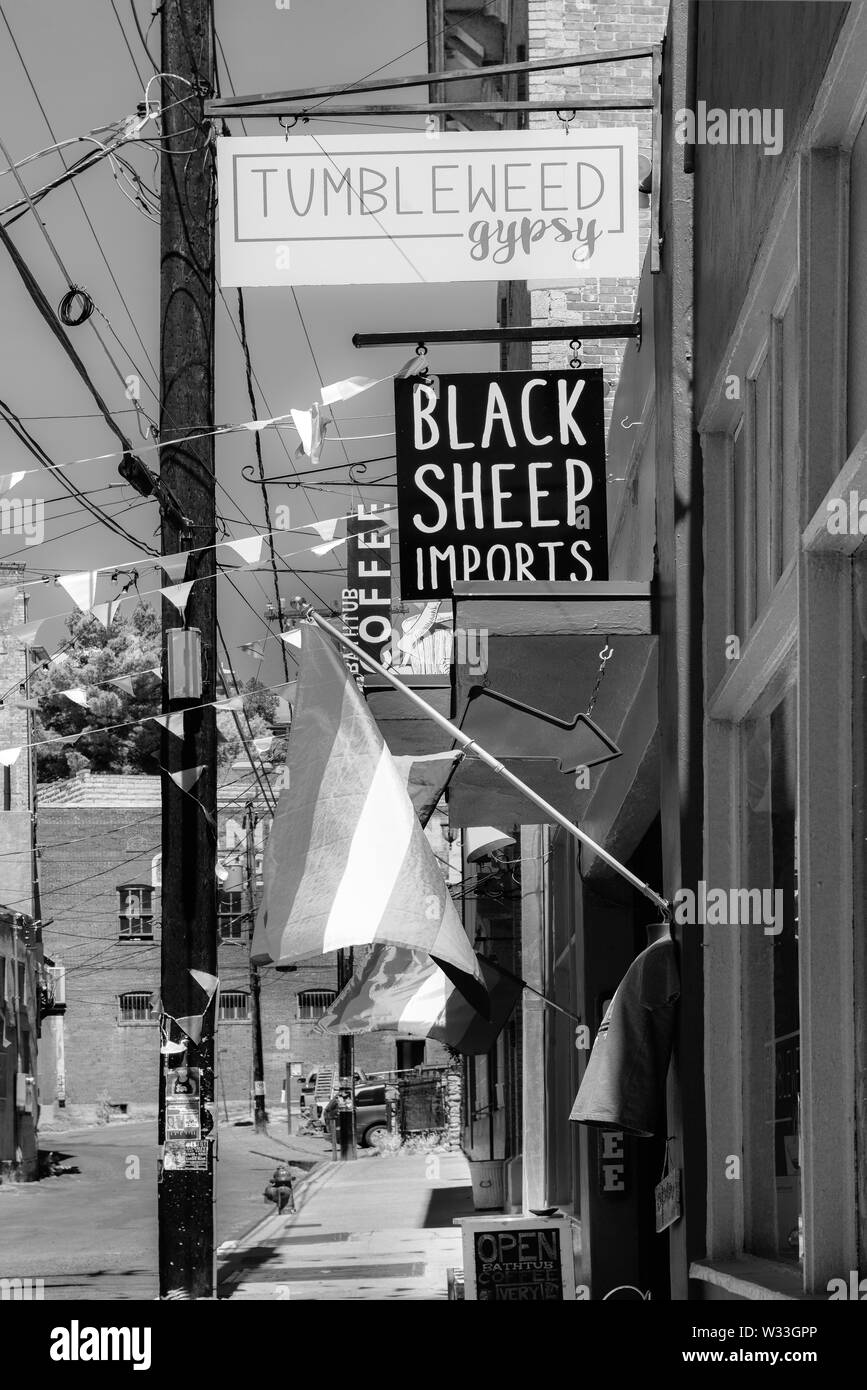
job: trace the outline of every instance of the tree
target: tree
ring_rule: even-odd
[[[30,681],[31,694],[41,705],[35,720],[35,739],[40,740],[78,735],[74,743],[51,743],[37,747],[38,778],[44,782],[68,777],[85,765],[100,773],[134,772],[158,774],[161,729],[157,724],[138,722],[161,710],[161,684],[153,669],[161,663],[160,619],[148,605],[141,603],[128,615],[117,614],[108,630],[89,613],[72,613],[67,620],[68,639],[62,656],[45,665]],[[60,692],[78,687],[88,696],[86,709]],[[133,694],[108,683],[117,676],[130,676]]]

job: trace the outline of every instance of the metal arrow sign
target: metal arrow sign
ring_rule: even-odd
[[[578,714],[569,722],[487,687],[477,686],[470,693],[467,708],[460,726],[463,731],[479,742],[498,758],[511,758],[557,760],[561,773],[568,773],[612,760],[622,755],[618,747],[587,715]]]

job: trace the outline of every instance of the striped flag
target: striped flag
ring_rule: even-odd
[[[264,891],[254,933],[253,958],[256,963],[289,964],[341,948],[384,942],[427,951],[453,980],[484,1011],[487,997],[478,964],[437,861],[421,827],[404,784],[371,713],[337,652],[319,629],[304,624],[298,690],[287,760],[289,785],[280,795],[264,856]]]
[[[440,800],[459,759],[463,756],[463,750],[458,749],[426,755],[403,755],[393,757],[396,767],[422,826],[426,826]]]
[[[477,957],[489,993],[490,1020],[482,1017],[424,952],[393,946],[376,947],[316,1026],[321,1030],[340,1034],[385,1031],[443,1042],[465,1055],[482,1055],[489,1052],[512,1013],[523,988],[521,983],[481,957]]]

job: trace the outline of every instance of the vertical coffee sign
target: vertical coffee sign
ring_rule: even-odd
[[[596,369],[438,376],[438,388],[417,379],[395,380],[396,445],[401,593],[405,599],[449,598],[456,581],[578,582],[608,578],[606,491],[602,369]]]
[[[356,515],[347,520],[347,568],[346,585],[341,594],[341,615],[346,634],[366,653],[380,663],[384,647],[390,643],[392,635],[392,594],[391,531],[385,523],[377,520],[377,504],[356,507]],[[344,657],[347,667],[359,685],[363,689],[365,672],[363,665],[348,651]]]

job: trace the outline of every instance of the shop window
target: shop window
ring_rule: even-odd
[[[245,991],[229,991],[220,993],[220,1002],[219,1017],[221,1022],[236,1021],[246,1021],[249,1017],[249,994]]]
[[[744,642],[752,626],[755,614],[753,571],[755,547],[755,514],[752,461],[751,453],[747,446],[748,424],[743,417],[734,436],[732,455],[733,542],[734,558],[734,623],[732,629]]]
[[[318,1019],[330,1008],[336,997],[336,992],[329,990],[311,990],[299,992],[296,997],[297,1011],[297,1016],[300,1021],[314,1021]]]
[[[153,1001],[152,992],[142,992],[138,991],[124,993],[119,996],[119,1024],[126,1024],[152,1022],[155,1018],[152,1007]]]
[[[135,884],[118,887],[119,936],[121,940],[153,939],[153,889],[150,885]]]
[[[240,891],[233,891],[218,890],[218,927],[220,940],[241,940],[244,934],[245,920],[242,908],[242,895]]]
[[[777,483],[774,490],[775,520],[774,534],[775,581],[796,553],[799,533],[799,505],[798,488],[799,464],[798,293],[795,287],[780,318],[775,320],[775,332],[777,340],[777,397],[779,413],[775,467]]]
[[[748,924],[742,925],[745,1070],[744,1118],[745,1246],[757,1255],[795,1261],[802,1255],[800,1119],[800,1034],[797,861],[797,690],[792,687],[769,715],[744,726],[743,864],[742,885],[753,893]],[[761,905],[755,890],[761,890]]]

